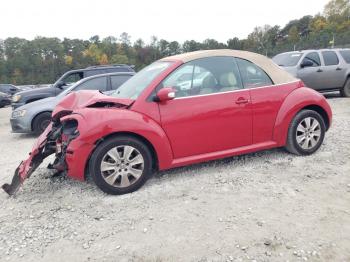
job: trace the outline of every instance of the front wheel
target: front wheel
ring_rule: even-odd
[[[341,96],[346,97],[350,97],[350,78],[348,78],[344,86],[340,91]]]
[[[296,115],[291,122],[288,132],[286,149],[290,152],[294,154],[301,155],[309,155],[315,152],[321,145],[324,139],[326,127],[323,118],[316,111],[310,110],[303,110],[296,114]]]
[[[110,194],[117,195],[129,193],[135,191],[141,187],[152,174],[152,156],[147,146],[140,140],[132,137],[122,136],[118,136],[106,140],[97,146],[90,159],[89,166],[90,173],[95,184],[104,192]]]
[[[33,131],[36,135],[40,135],[46,128],[49,124],[51,120],[51,113],[49,112],[43,112],[36,116],[33,121]]]

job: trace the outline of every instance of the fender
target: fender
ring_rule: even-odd
[[[33,129],[34,119],[38,116],[43,113],[48,113],[52,114],[52,108],[51,110],[47,109],[40,111],[35,114],[34,113],[30,120],[30,124],[32,131]]]
[[[290,123],[296,114],[301,110],[306,107],[311,106],[318,106],[322,108],[327,114],[329,122],[331,125],[332,113],[331,109],[324,96],[314,90],[307,87],[301,87],[292,91],[285,99],[279,110],[278,114],[276,118],[274,130],[273,135],[273,140],[277,142],[278,146],[285,146],[289,127]]]
[[[135,134],[140,136],[147,140],[153,146],[158,158],[158,165],[160,170],[169,169],[173,160],[173,155],[170,143],[165,133],[159,124],[151,118],[145,115],[127,109],[105,108],[85,108],[75,111],[71,114],[61,118],[61,122],[72,118],[78,120],[78,130],[80,134],[79,139],[71,141],[67,149],[66,159],[68,167],[68,176],[75,178],[79,180],[84,180],[84,170],[78,167],[86,166],[87,162],[97,143],[100,139],[116,133],[126,132]],[[93,119],[98,119],[98,121],[93,121]]]

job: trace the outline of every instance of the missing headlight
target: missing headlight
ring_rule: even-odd
[[[68,135],[72,135],[76,134],[78,125],[78,121],[74,119],[69,119],[71,120],[64,121],[62,125],[62,130],[63,134]]]

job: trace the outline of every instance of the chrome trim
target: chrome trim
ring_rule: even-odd
[[[296,80],[294,81],[283,83],[271,85],[258,87],[252,88],[244,88],[236,90],[231,91],[221,92],[209,94],[195,95],[183,97],[176,97],[173,99],[172,100],[186,99],[189,98],[199,97],[215,95],[230,93],[233,93],[245,90],[251,90],[265,88],[270,87],[274,87],[283,85],[290,84],[302,81],[300,80]]]

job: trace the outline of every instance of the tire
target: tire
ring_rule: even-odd
[[[310,110],[303,110],[298,112],[291,122],[289,127],[286,146],[286,150],[293,154],[300,155],[309,155],[313,153],[318,150],[322,143],[324,139],[326,128],[324,120],[316,111]],[[317,122],[318,126],[315,126]]]
[[[350,78],[348,78],[347,81],[346,81],[344,86],[340,91],[341,96],[346,97],[350,97]]]
[[[42,113],[41,113],[34,118],[32,126],[33,126],[33,131],[36,135],[40,135],[46,128],[50,122],[51,120],[51,113],[49,112],[44,112]]]
[[[97,146],[92,155],[89,162],[90,175],[97,186],[105,193],[115,195],[119,195],[133,192],[140,188],[152,174],[152,155],[148,147],[141,141],[139,139],[127,136],[117,136],[106,140]]]

